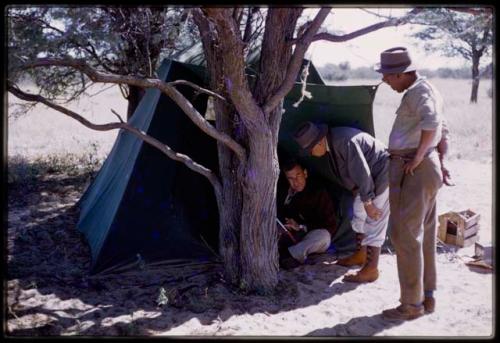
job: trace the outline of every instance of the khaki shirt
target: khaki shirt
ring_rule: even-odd
[[[418,78],[406,91],[396,112],[397,115],[390,134],[388,146],[390,150],[413,149],[418,148],[422,130],[436,130],[436,134],[430,147],[436,147],[442,137],[443,113],[443,100],[438,90],[423,77],[417,74]]]

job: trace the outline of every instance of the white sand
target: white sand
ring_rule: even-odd
[[[90,287],[76,275],[72,277],[72,258],[80,248],[77,241],[68,246],[50,245],[43,237],[37,241],[45,249],[39,259],[24,267],[32,267],[50,276],[32,285],[33,278],[29,275],[6,281],[9,311],[6,328],[9,333],[19,335],[87,335],[110,336],[122,335],[253,336],[446,336],[487,337],[493,334],[494,301],[493,274],[471,269],[464,264],[473,253],[473,247],[458,250],[457,254],[443,253],[438,256],[438,284],[436,313],[394,326],[381,318],[380,311],[398,305],[399,290],[395,257],[384,253],[380,259],[380,278],[375,283],[363,285],[343,284],[340,279],[348,269],[333,265],[333,256],[321,256],[316,264],[280,272],[281,293],[271,297],[245,296],[232,293],[219,282],[213,282],[214,273],[208,272],[188,281],[167,283],[173,276],[192,275],[193,269],[186,268],[172,272],[158,270],[132,275],[121,275],[115,279],[102,281],[99,287]],[[86,151],[93,141],[104,147],[103,156],[108,152],[117,133],[96,133],[67,118],[59,122],[61,115],[40,107],[32,116],[21,119],[14,125],[9,119],[9,155],[16,154],[31,156],[53,152],[64,154],[80,149]],[[492,160],[480,162],[456,159],[448,164],[457,184],[453,187],[444,187],[439,194],[438,213],[471,209],[481,215],[479,236],[482,242],[490,242],[494,238],[492,220],[493,195]],[[61,202],[70,208],[80,195],[77,191],[65,190],[63,195],[43,194],[38,208],[9,208],[9,230],[8,249],[9,253],[15,248],[13,237],[19,230],[27,231],[41,223],[50,226],[50,218],[44,217],[45,203],[56,208]],[[99,102],[98,106],[74,105],[88,118],[96,122],[114,121],[110,107],[124,115],[126,107],[116,90],[94,99]],[[185,299],[181,308],[174,307],[172,302],[160,308],[156,302],[161,285],[170,291],[191,285],[201,286],[184,293],[191,296],[192,305]],[[386,118],[395,107],[396,101],[379,110]],[[69,222],[61,226],[66,231],[74,230],[74,222]],[[471,105],[456,105],[456,113]],[[60,262],[52,254],[61,251],[62,258]],[[52,275],[62,275],[62,279],[54,279]],[[63,136],[71,132],[70,141]],[[445,96],[453,96],[455,92],[448,92]],[[463,81],[463,89],[468,89]]]
[[[209,282],[212,272],[184,282],[162,284],[167,290],[180,289],[192,284],[201,286],[186,293],[195,304],[179,308],[169,305],[158,307],[156,302],[162,282],[175,275],[192,275],[193,269],[185,268],[169,274],[162,270],[117,276],[116,280],[101,281],[108,289],[100,291],[84,286],[76,286],[75,279],[67,278],[68,284],[50,279],[35,288],[28,286],[29,275],[22,280],[8,280],[8,304],[14,313],[8,316],[7,327],[12,334],[43,335],[83,335],[114,336],[118,335],[255,336],[440,336],[490,336],[493,332],[494,304],[493,274],[471,269],[464,264],[473,253],[473,246],[453,253],[438,254],[438,284],[436,312],[408,322],[393,324],[382,319],[380,311],[398,305],[399,291],[395,256],[383,254],[380,259],[380,278],[375,283],[359,285],[344,283],[340,280],[347,269],[333,264],[333,257],[324,255],[317,258],[316,264],[303,266],[291,271],[280,271],[280,287],[282,294],[269,297],[239,295],[231,292],[219,282]],[[442,189],[439,198],[440,212],[470,208],[482,215],[480,233],[481,239],[491,240],[492,164],[457,160],[449,163],[458,186]],[[61,274],[60,266],[47,266],[46,273]],[[14,219],[22,220],[22,214],[16,213]],[[206,306],[199,311],[196,306]]]

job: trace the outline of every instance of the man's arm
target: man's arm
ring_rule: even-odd
[[[404,167],[403,167],[405,174],[413,175],[414,171],[423,160],[426,154],[431,147],[436,135],[436,130],[438,129],[441,119],[440,114],[442,110],[440,105],[438,105],[439,102],[432,93],[424,92],[416,99],[416,113],[421,119],[420,125],[421,133],[421,137],[416,154],[412,160],[406,163]]]
[[[405,164],[403,168],[406,174],[413,175],[414,168],[417,168],[424,158],[426,153],[430,148],[436,134],[436,130],[421,130],[421,137],[417,151],[415,157],[410,161]]]
[[[345,161],[349,175],[358,188],[359,194],[362,201],[365,202],[375,198],[375,185],[372,177],[371,172],[362,150],[358,143],[350,141],[347,145],[346,156]]]
[[[448,151],[449,130],[448,129],[445,122],[443,120],[442,129],[442,136],[440,141],[437,146],[441,168],[443,183],[448,186],[453,186],[456,185],[452,182],[450,173],[445,164],[446,158]]]
[[[360,198],[364,205],[365,210],[368,216],[374,220],[378,220],[382,214],[382,211],[373,204],[371,200],[375,198],[375,184],[369,167],[361,148],[357,142],[348,142],[346,162],[350,177],[355,182],[358,187]]]

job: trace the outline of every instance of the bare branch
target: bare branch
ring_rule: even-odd
[[[117,116],[121,123],[125,123],[124,122],[121,116],[113,109],[111,109],[111,112]]]
[[[100,90],[93,94],[89,94],[89,97],[93,97],[96,96],[101,93],[104,92],[109,89],[113,87],[115,87],[115,85],[111,85],[105,88]]]
[[[128,100],[130,95],[129,90],[125,88],[124,84],[118,84],[120,91],[123,97]]]
[[[237,7],[233,9],[233,18],[236,22],[239,25],[242,18],[242,14],[243,10],[241,7]]]
[[[216,192],[220,192],[221,186],[220,182],[215,174],[211,170],[200,164],[192,160],[189,156],[182,154],[176,152],[169,147],[153,137],[148,135],[144,132],[124,122],[115,111],[112,110],[119,118],[121,122],[119,123],[95,124],[89,121],[79,114],[59,105],[58,105],[39,95],[31,94],[24,92],[10,82],[8,80],[8,91],[17,97],[25,101],[42,103],[49,107],[54,109],[76,120],[88,128],[99,131],[107,131],[115,129],[122,129],[131,133],[145,142],[155,147],[172,159],[182,163],[190,169],[206,177],[210,182],[216,191]]]
[[[396,18],[390,19],[386,21],[374,24],[353,32],[343,35],[336,35],[326,32],[319,33],[313,36],[312,41],[324,40],[332,42],[345,42],[366,34],[386,27],[397,26],[405,24],[409,22],[413,17],[425,9],[421,8],[416,8],[411,11],[405,16],[400,18]]]
[[[371,10],[365,8],[361,8],[359,9],[365,12],[380,18],[389,19],[394,19],[394,17],[390,16],[382,15]]]
[[[255,8],[249,8],[248,11],[246,24],[243,40],[244,43],[248,43],[250,40],[252,32],[252,25],[254,16],[257,11],[258,11],[258,7],[253,7]]]
[[[243,147],[234,140],[228,135],[219,131],[208,122],[176,88],[158,79],[146,78],[141,78],[125,75],[114,75],[101,72],[91,67],[84,61],[68,57],[65,59],[52,59],[50,58],[40,59],[22,66],[23,69],[29,68],[55,66],[72,67],[83,72],[94,82],[125,84],[145,88],[156,88],[160,90],[171,98],[201,130],[213,138],[227,145],[238,157],[242,162],[246,161],[246,153]]]
[[[303,35],[296,40],[296,46],[288,66],[286,76],[282,84],[276,92],[275,94],[270,97],[263,107],[264,114],[268,114],[273,110],[288,93],[293,86],[297,75],[299,71],[306,52],[314,36],[328,15],[331,9],[330,7],[322,7],[313,20],[308,26]]]
[[[198,92],[205,93],[221,100],[226,101],[227,101],[225,98],[218,94],[207,89],[201,87],[191,82],[184,80],[175,80],[177,81],[168,82],[167,84],[172,86],[181,85],[187,85],[197,90]]]

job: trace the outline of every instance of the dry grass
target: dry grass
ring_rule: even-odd
[[[96,158],[101,159],[108,154],[118,134],[117,130],[103,132],[95,131],[85,127],[77,121],[41,104],[36,105],[32,110],[17,119],[11,116],[18,104],[24,102],[9,94],[8,99],[9,109],[8,132],[8,156],[20,155],[31,160],[51,155],[64,156],[70,154],[80,155],[97,154]],[[111,110],[112,108],[126,118],[126,112],[127,104],[117,87],[107,89],[101,86],[94,86],[88,94],[100,93],[94,96],[86,96],[79,101],[65,106],[82,115],[87,119],[95,123],[104,123],[118,120]]]
[[[72,119],[42,105],[37,105],[34,110],[18,119],[9,118],[8,129],[8,156],[21,155],[30,159],[54,154],[58,155],[75,154],[87,155],[94,152],[97,145],[97,158],[102,159],[109,153],[118,131],[99,132],[91,130]],[[493,143],[492,125],[493,101],[487,94],[492,85],[490,80],[481,80],[477,104],[469,104],[471,81],[467,80],[439,79],[431,79],[442,93],[445,101],[445,113],[451,133],[450,159],[491,160]],[[77,111],[93,122],[101,123],[117,120],[111,112],[112,108],[124,117],[127,105],[116,86],[93,97],[87,97],[69,107]],[[393,91],[383,83],[379,88],[374,103],[374,116],[376,137],[387,143],[395,112],[402,95]],[[351,80],[340,84],[377,84],[378,80]],[[21,102],[9,94],[9,105]],[[89,93],[93,94],[100,91],[103,87],[93,87]],[[10,105],[9,114],[13,110]]]
[[[449,155],[449,159],[462,159],[478,161],[491,161],[493,144],[492,128],[493,120],[493,100],[488,96],[488,92],[492,87],[492,82],[488,80],[481,80],[478,95],[478,104],[469,104],[471,85],[471,80],[439,79],[429,79],[440,91],[445,101],[445,115],[451,134],[451,141]],[[381,84],[377,92],[373,106],[374,110],[375,133],[378,138],[387,144],[395,113],[402,95],[395,92],[385,84]],[[378,80],[351,80],[342,83],[338,82],[334,84],[377,84]]]

